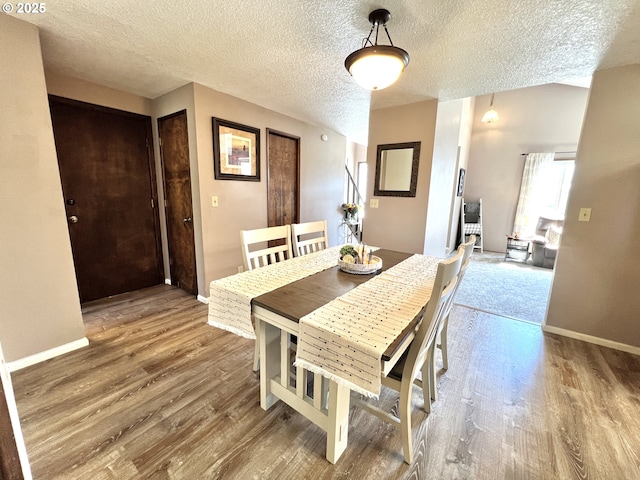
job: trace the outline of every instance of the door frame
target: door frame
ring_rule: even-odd
[[[296,141],[297,148],[296,155],[297,170],[296,181],[296,216],[294,223],[300,223],[300,203],[301,199],[300,180],[300,167],[301,163],[300,152],[300,137],[270,128],[266,128],[266,132],[267,176],[267,226],[269,221],[269,210],[270,200],[269,196],[270,174],[269,162],[270,146],[270,135],[272,134]]]

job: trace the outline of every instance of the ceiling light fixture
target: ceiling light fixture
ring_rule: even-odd
[[[363,47],[351,53],[345,60],[345,67],[354,78],[357,83],[364,88],[371,90],[381,90],[393,84],[399,77],[409,62],[409,54],[404,50],[393,45],[386,26],[391,16],[390,12],[385,9],[377,9],[370,13],[369,20],[372,25],[369,35],[363,42]],[[378,32],[381,24],[389,40],[390,45],[378,45]],[[375,29],[374,43],[370,40]]]
[[[498,114],[494,108],[493,107],[494,97],[495,93],[492,93],[490,102],[489,109],[483,116],[481,120],[481,122],[486,123],[492,123],[496,122],[499,118]]]

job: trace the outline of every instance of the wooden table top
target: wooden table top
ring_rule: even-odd
[[[298,322],[304,316],[319,308],[360,285],[373,277],[373,275],[364,275],[350,274],[342,271],[336,266],[289,284],[257,297],[252,300],[252,304],[266,309],[293,321]],[[378,272],[386,270],[412,256],[413,254],[381,249],[373,253],[382,259],[383,267]],[[421,317],[422,311],[405,329],[383,354],[383,360],[388,361],[402,342],[414,329]]]

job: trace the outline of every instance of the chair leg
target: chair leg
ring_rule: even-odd
[[[260,351],[259,346],[259,342],[258,335],[256,335],[254,354],[253,371],[255,372],[259,371],[259,358],[260,360],[259,351]],[[256,317],[254,321],[255,323],[254,328],[256,332],[259,332],[259,321]]]
[[[411,415],[411,396],[412,382],[406,382],[409,386],[402,384],[399,405],[399,413],[401,428],[402,444],[405,462],[410,465],[413,459],[412,436]]]
[[[428,352],[427,357],[423,366],[423,376],[424,374],[424,369],[428,370],[427,375],[429,382],[429,386],[430,396],[431,400],[436,401],[437,399],[437,380],[435,364],[435,357],[436,359],[435,350],[435,341],[434,344],[430,347]]]
[[[440,334],[440,346],[442,357],[443,369],[446,370],[448,369],[448,356],[447,339],[447,335],[449,316],[444,320],[442,330]]]
[[[431,413],[431,400],[430,387],[431,383],[430,378],[430,369],[426,369],[423,365],[422,374],[422,379],[421,383],[423,394],[423,400],[424,404],[423,408],[426,413]]]

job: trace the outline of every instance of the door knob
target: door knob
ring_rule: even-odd
[[[78,217],[74,215],[73,215],[69,217],[68,218],[69,222],[74,224],[78,222]]]
[[[183,221],[183,222],[187,223],[191,223],[192,221],[192,217],[186,217],[188,218],[184,218]]]

